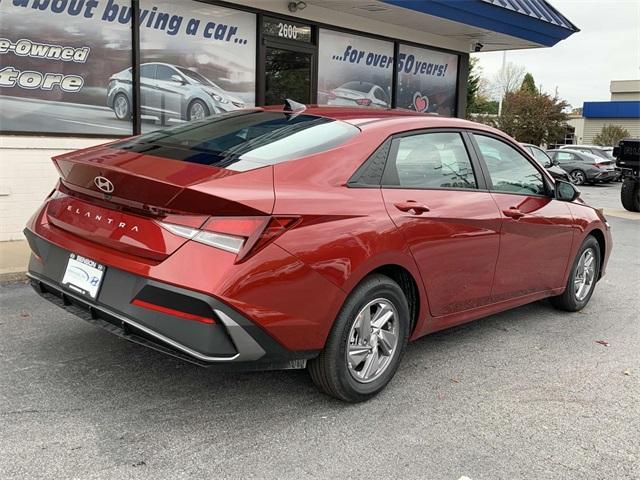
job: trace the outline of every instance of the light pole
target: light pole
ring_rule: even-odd
[[[504,90],[504,85],[500,85],[500,90],[499,94],[500,94],[498,110],[498,117],[500,117],[502,113],[503,104],[503,100],[506,93]],[[503,51],[501,71],[500,76],[503,82],[505,81],[506,54],[506,50]]]

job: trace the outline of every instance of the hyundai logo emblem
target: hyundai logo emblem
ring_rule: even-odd
[[[94,184],[102,191],[108,194],[111,194],[114,190],[115,188],[112,182],[108,179],[102,176],[96,176],[94,179]]]

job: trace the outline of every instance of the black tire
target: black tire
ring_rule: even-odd
[[[210,113],[209,109],[205,103],[201,100],[196,99],[196,100],[191,101],[187,108],[187,120],[189,121],[194,120],[192,112],[193,108],[198,106],[202,108],[204,115],[205,116],[201,118],[207,117],[211,114]]]
[[[551,303],[555,308],[566,311],[575,312],[584,308],[588,303],[593,293],[599,276],[601,256],[599,242],[590,234],[584,241],[577,253],[572,266],[567,282],[565,290],[561,295],[551,298]],[[584,298],[578,299],[574,288],[578,269],[579,262],[584,252],[589,249],[592,249],[595,255],[595,276],[592,284]]]
[[[407,344],[410,326],[410,315],[407,300],[400,286],[388,277],[380,274],[372,274],[364,279],[347,298],[336,319],[323,350],[318,357],[308,362],[308,370],[313,381],[322,392],[344,401],[353,403],[365,401],[374,396],[384,388],[395,374]],[[353,325],[359,312],[370,302],[381,298],[391,303],[396,309],[398,320],[397,324],[398,343],[386,367],[377,378],[369,383],[362,383],[355,379],[350,371],[347,356],[348,339]]]
[[[113,108],[115,116],[120,120],[127,121],[131,119],[131,104],[127,96],[123,93],[118,93],[114,98]]]
[[[640,212],[640,181],[635,180],[633,179],[625,178],[622,185],[621,190],[621,201],[624,208],[629,211],[636,212]]]
[[[581,170],[577,169],[574,170],[569,173],[572,180],[572,182],[576,185],[583,185],[587,182],[587,178],[585,173]]]

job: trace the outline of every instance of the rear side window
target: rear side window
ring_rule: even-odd
[[[245,171],[271,165],[325,151],[342,144],[360,132],[358,128],[350,124],[329,118],[303,114],[293,115],[280,112],[271,112],[255,110],[223,114],[146,134],[129,141],[113,144],[112,148],[123,149],[152,155],[238,171]]]
[[[387,164],[383,180],[383,184],[387,186],[398,186],[406,188],[478,188],[470,159],[460,134],[453,132],[440,132],[413,135],[398,138]]]

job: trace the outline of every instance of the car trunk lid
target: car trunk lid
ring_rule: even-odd
[[[274,201],[273,175],[271,166],[244,172],[239,172],[123,150],[108,145],[53,157],[59,171],[61,186],[49,201],[47,212],[49,222],[57,227],[94,242],[132,254],[161,261],[187,241],[159,226],[158,221],[200,228],[210,216],[267,216],[272,212]]]

